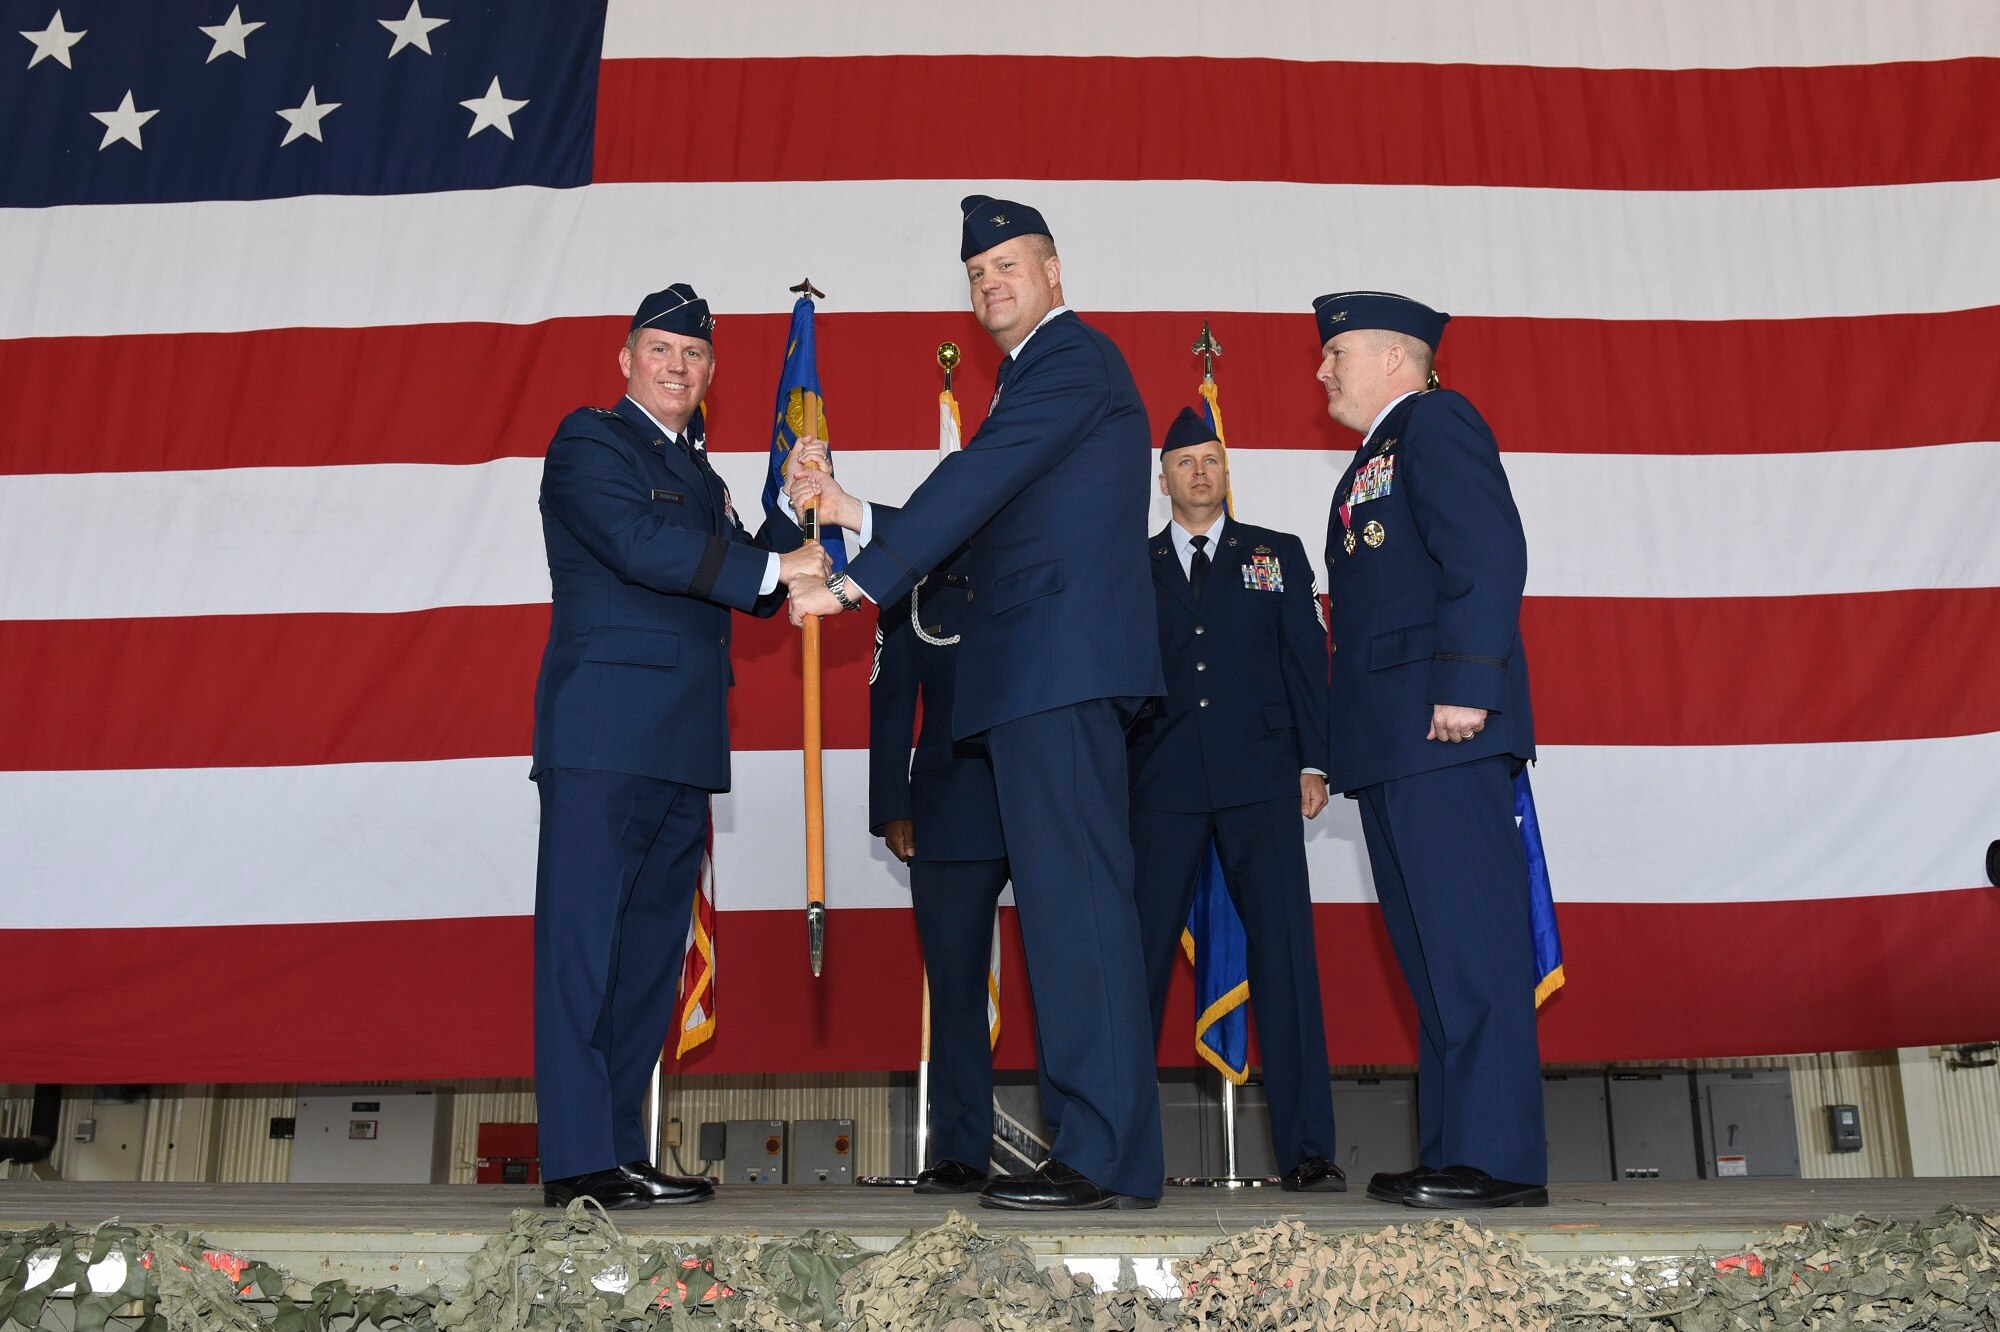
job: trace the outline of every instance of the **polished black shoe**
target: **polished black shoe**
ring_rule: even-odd
[[[1404,1205],[1424,1209],[1484,1209],[1514,1206],[1548,1206],[1547,1187],[1499,1180],[1478,1169],[1462,1165],[1420,1172],[1406,1184],[1402,1198]]]
[[[1314,1155],[1305,1159],[1282,1177],[1281,1188],[1288,1192],[1346,1192],[1348,1187],[1346,1177],[1340,1167],[1323,1156]]]
[[[621,1165],[617,1170],[644,1195],[649,1205],[673,1205],[710,1201],[715,1195],[715,1187],[708,1179],[666,1175],[647,1161],[640,1160]]]
[[[945,1194],[979,1192],[988,1182],[988,1174],[964,1163],[953,1160],[943,1160],[922,1171],[912,1191],[918,1194]]]
[[[1366,1191],[1369,1197],[1386,1202],[1399,1203],[1403,1201],[1405,1191],[1410,1181],[1427,1172],[1423,1166],[1400,1172],[1377,1172],[1372,1176]]]
[[[1118,1194],[1100,1187],[1081,1174],[1057,1160],[1049,1159],[1031,1174],[1002,1176],[989,1181],[980,1192],[979,1204],[987,1208],[1030,1211],[1063,1210],[1148,1209],[1158,1206],[1158,1199]]]
[[[561,1208],[580,1197],[591,1197],[607,1210],[643,1207],[650,1202],[638,1185],[624,1174],[621,1168],[615,1167],[580,1175],[544,1180],[544,1205]]]

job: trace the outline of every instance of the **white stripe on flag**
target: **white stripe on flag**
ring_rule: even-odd
[[[1851,64],[2000,55],[2000,8],[1980,0],[1910,0],[1888,7],[1875,0],[1639,0],[1611,5],[1595,0],[1411,0],[1388,6],[1345,0],[1266,0],[1255,6],[1219,6],[1199,0],[1017,0],[1003,25],[969,21],[965,10],[924,0],[875,0],[861,5],[829,5],[817,0],[783,0],[710,10],[699,24],[655,0],[611,0],[604,43],[606,58],[670,57],[720,59],[912,54],[1253,57],[1298,61],[1375,61],[1652,69]]]
[[[539,458],[509,458],[478,465],[386,465],[0,477],[0,620],[307,612],[400,612],[441,606],[543,603],[550,594],[536,502],[542,464]],[[2000,506],[2000,444],[1977,442],[1876,452],[1702,456],[1505,453],[1506,464],[1530,539],[1529,593],[1536,595],[1627,597],[1775,596],[2000,585],[2000,543],[1985,536]],[[1319,451],[1236,448],[1230,453],[1236,497],[1260,524],[1300,535],[1325,586],[1321,555],[1332,488],[1348,458],[1344,447]],[[855,495],[901,502],[939,461],[929,449],[841,451],[841,477]],[[737,495],[756,493],[767,460],[757,453],[724,453],[714,461]],[[1155,499],[1154,531],[1167,520],[1165,499]]]
[[[1418,292],[1453,314],[1616,319],[1768,319],[1955,310],[2000,304],[2000,248],[1990,244],[2000,210],[2000,180],[1801,190],[1642,192],[1455,186],[1363,186],[1259,182],[870,180],[866,181],[633,184],[235,202],[0,210],[0,252],[36,256],[0,289],[0,338],[489,321],[516,324],[629,311],[635,297],[629,238],[702,256],[702,291],[725,316],[789,309],[771,273],[810,269],[842,294],[842,311],[964,310],[966,296],[957,254],[959,196],[974,189],[1033,198],[1060,233],[1072,295],[1084,310],[1276,311],[1305,317],[1313,294],[1354,286]],[[838,231],[799,229],[800,214],[841,217]],[[228,274],[228,281],[190,281],[203,272]]]
[[[15,895],[11,923],[19,929],[246,924],[527,914],[532,908],[537,808],[524,757],[285,768],[0,773],[0,882],[30,888]],[[1883,895],[1968,888],[1984,882],[1980,859],[1991,836],[1992,773],[2000,769],[2000,734],[1913,741],[1724,747],[1546,747],[1535,773],[1537,801],[1561,901],[1716,903]],[[791,909],[804,876],[801,837],[772,830],[771,815],[797,792],[798,753],[787,749],[735,755],[736,794],[715,801],[718,909]],[[907,873],[867,831],[865,750],[827,751],[829,901],[833,908],[908,906]],[[1354,803],[1340,799],[1307,829],[1314,900],[1364,903],[1373,895]]]

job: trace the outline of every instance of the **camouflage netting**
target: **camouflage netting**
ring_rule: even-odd
[[[579,1203],[560,1215],[525,1210],[468,1261],[461,1290],[357,1290],[338,1280],[307,1287],[260,1261],[212,1251],[186,1233],[108,1224],[88,1232],[57,1225],[0,1234],[0,1327],[96,1330],[111,1326],[163,1332],[356,1332],[504,1332],[530,1328],[624,1332],[742,1329],[752,1332],[1167,1332],[1518,1329],[1528,1332],[1844,1332],[1848,1329],[2000,1329],[2000,1219],[1951,1208],[1919,1223],[1840,1217],[1798,1228],[1746,1253],[1659,1260],[1551,1263],[1526,1252],[1516,1240],[1455,1219],[1362,1232],[1317,1233],[1294,1219],[1221,1239],[1199,1256],[1174,1264],[1184,1295],[1167,1301],[1140,1291],[1106,1291],[1058,1266],[1043,1271],[1020,1241],[986,1233],[958,1214],[882,1253],[865,1253],[844,1237],[820,1231],[785,1240],[726,1239],[686,1246],[625,1236],[604,1214]],[[94,1294],[55,1296],[89,1272]]]

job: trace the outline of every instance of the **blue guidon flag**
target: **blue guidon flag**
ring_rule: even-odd
[[[1535,999],[1537,1007],[1565,983],[1561,945],[1545,854],[1527,769],[1524,765],[1513,781],[1515,816],[1528,864],[1530,895],[1530,919],[1535,961]]]
[[[763,494],[763,506],[768,516],[778,514],[785,483],[784,468],[800,436],[816,433],[830,447],[829,432],[817,370],[814,331],[815,304],[808,293],[795,300],[777,392],[770,449],[770,462]],[[838,573],[846,564],[845,542],[836,533],[821,534],[833,569]]]

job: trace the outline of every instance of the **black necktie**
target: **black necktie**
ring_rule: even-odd
[[[1189,579],[1196,600],[1201,598],[1206,578],[1210,565],[1210,560],[1204,548],[1209,539],[1205,534],[1190,537],[1190,542],[1194,549],[1189,568]]]
[[[1014,357],[1010,355],[1003,355],[997,371],[993,396],[989,408],[990,413],[992,403],[997,403],[1006,382],[1015,363]]]

